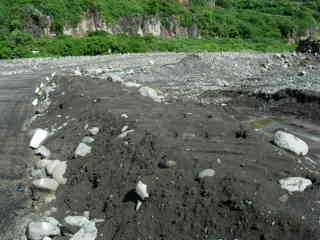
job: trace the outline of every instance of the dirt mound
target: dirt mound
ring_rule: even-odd
[[[244,137],[238,137],[237,133],[241,127],[236,111],[212,104],[205,105],[194,102],[172,102],[168,104],[158,104],[138,95],[136,91],[122,88],[120,84],[111,83],[105,80],[73,77],[56,79],[59,88],[53,97],[53,103],[46,118],[38,119],[36,126],[45,127],[62,124],[67,121],[68,126],[51,138],[47,146],[59,159],[68,161],[67,184],[58,189],[57,200],[54,204],[58,209],[57,217],[61,219],[67,214],[80,214],[87,209],[94,218],[104,218],[105,222],[98,225],[99,239],[250,239],[305,239],[316,239],[319,233],[317,224],[311,220],[316,213],[310,213],[313,202],[318,196],[314,188],[304,193],[288,197],[286,202],[278,201],[286,192],[279,187],[278,180],[283,177],[292,176],[311,176],[308,172],[300,168],[296,157],[289,154],[279,154],[266,138],[248,129]],[[89,134],[84,128],[87,123],[89,127],[98,126],[100,130],[93,145],[93,153],[83,158],[75,158],[72,153],[83,137]],[[136,211],[136,198],[132,193],[138,179],[147,184],[150,198],[144,201],[140,210]],[[213,168],[217,172],[214,177],[198,180],[196,177],[200,170]],[[159,167],[159,163],[166,160],[176,161],[176,167],[163,169]],[[135,131],[123,139],[118,137],[124,125]],[[124,113],[128,115],[128,119],[120,117]],[[317,183],[317,178],[313,176],[313,181]]]

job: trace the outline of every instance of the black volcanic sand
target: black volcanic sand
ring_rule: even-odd
[[[69,121],[68,126],[53,136],[46,144],[54,154],[54,158],[68,161],[67,184],[59,187],[56,201],[51,204],[59,209],[55,216],[60,220],[69,215],[79,215],[88,210],[93,218],[104,218],[106,222],[97,224],[100,240],[141,239],[187,240],[204,239],[239,239],[254,240],[258,239],[307,240],[318,239],[319,233],[319,176],[302,167],[298,157],[280,150],[270,143],[271,139],[252,130],[244,123],[249,114],[257,115],[262,105],[269,104],[265,98],[233,93],[228,93],[235,100],[226,106],[212,104],[206,105],[194,102],[171,102],[167,104],[159,104],[139,95],[136,89],[127,89],[118,84],[104,80],[73,77],[61,77],[55,79],[59,87],[52,97],[53,101],[48,114],[34,123],[34,127],[47,127]],[[278,179],[291,176],[309,177],[314,184],[304,192],[288,195],[288,200],[284,202],[278,199],[287,192],[279,187]],[[91,127],[97,126],[101,129],[93,144],[93,153],[83,158],[74,158],[73,153],[82,138],[89,134],[84,128],[87,123]],[[139,211],[135,211],[136,197],[132,191],[139,179],[147,184],[150,198],[145,201]],[[216,176],[200,180],[196,179],[198,172],[211,167],[216,171]],[[136,131],[122,140],[117,137],[125,124]],[[165,169],[159,167],[159,162],[167,160],[177,161],[176,167]],[[294,106],[306,109],[303,102]],[[286,114],[281,107],[277,105],[279,113]],[[123,113],[129,115],[128,119],[120,118]],[[54,239],[70,239],[67,235]],[[320,119],[312,118],[316,123]]]

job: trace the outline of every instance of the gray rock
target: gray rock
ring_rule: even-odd
[[[43,190],[56,191],[59,185],[56,181],[56,180],[49,178],[40,178],[42,179],[38,179],[33,181],[33,185],[38,188]]]
[[[162,160],[164,161],[160,161],[159,166],[161,168],[172,168],[176,166],[177,165],[176,161],[170,160]]]
[[[92,149],[92,147],[87,145],[88,144],[83,143],[80,143],[76,149],[75,152],[75,156],[78,157],[84,157],[89,154],[91,153]]]
[[[206,170],[201,170],[203,171],[199,172],[198,177],[200,179],[207,177],[213,177],[215,174],[215,170],[211,169],[204,169]]]
[[[90,221],[86,217],[82,216],[68,216],[64,218],[64,221],[68,224],[72,226],[81,227],[85,226],[85,225],[89,224]]]

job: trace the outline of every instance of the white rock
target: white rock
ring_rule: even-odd
[[[201,170],[203,171],[199,172],[198,177],[199,178],[201,179],[207,177],[213,177],[215,174],[215,170],[211,169],[204,169],[206,170]]]
[[[30,142],[29,146],[35,149],[40,147],[44,141],[48,138],[49,134],[49,132],[43,129],[36,129],[32,138]]]
[[[94,128],[90,128],[89,131],[92,135],[97,135],[99,133],[100,129],[97,127],[92,127]]]
[[[127,114],[123,113],[125,114],[121,114],[121,118],[128,119],[129,118]]]
[[[46,171],[47,169],[48,174],[52,175],[53,173],[54,168],[62,162],[59,160],[47,160],[48,162],[46,166]]]
[[[61,234],[60,228],[58,226],[48,222],[44,221],[39,221],[41,222],[31,222],[28,226],[28,235],[29,239],[34,240],[42,240],[44,237],[49,236],[56,236]]]
[[[143,181],[139,181],[136,186],[136,189],[135,189],[138,196],[143,200],[144,200],[144,199],[149,197],[149,195],[147,191],[147,185],[142,182]]]
[[[46,166],[52,161],[50,160],[44,159],[36,162],[36,167],[40,169],[42,168],[46,168]]]
[[[312,183],[310,179],[308,179],[300,177],[290,177],[283,179],[279,180],[279,182],[281,186],[281,188],[286,190],[289,192],[302,192],[308,187],[312,185]]]
[[[56,180],[49,178],[43,178],[35,180],[34,179],[33,184],[34,186],[40,189],[54,191],[56,191],[59,185]]]
[[[61,226],[61,225],[58,220],[57,220],[53,217],[45,217],[45,219],[44,217],[45,221],[50,223],[56,226]]]
[[[93,138],[88,136],[84,136],[86,137],[83,137],[82,142],[85,143],[89,144],[94,142],[96,140]]]
[[[292,152],[298,155],[305,155],[307,154],[309,150],[308,146],[304,141],[289,133],[282,131],[277,131],[274,136],[274,140],[273,138],[274,144],[275,144],[279,147]]]
[[[152,99],[156,102],[160,102],[159,103],[163,101],[163,96],[159,95],[158,94],[155,90],[149,87],[142,87],[139,89],[139,93],[143,96],[148,97]]]
[[[38,98],[35,98],[32,102],[33,107],[34,106],[37,106],[39,102]]]
[[[74,75],[77,76],[81,76],[82,74],[79,67],[75,70],[74,71]]]
[[[126,125],[121,129],[121,132],[126,132],[124,131],[128,130],[129,127]]]
[[[125,87],[129,87],[129,88],[133,87],[137,88],[141,87],[141,84],[133,82],[122,82],[122,83]]]
[[[77,157],[81,156],[79,157],[84,157],[89,154],[90,154],[92,150],[91,146],[88,146],[88,145],[84,143],[80,143],[76,149],[75,152],[75,156]]]
[[[42,145],[34,151],[36,155],[37,154],[40,155],[44,158],[49,158],[51,154],[50,150],[46,147]]]
[[[84,225],[75,235],[74,234],[70,240],[95,240],[97,237],[98,232],[96,226],[95,227],[95,222],[90,222],[86,225]]]
[[[84,227],[82,226],[89,224],[90,221],[84,216],[68,216],[64,218],[64,221],[68,224],[72,226],[80,227]]]
[[[64,178],[64,175],[67,169],[67,162],[65,161],[63,162],[61,162],[57,165],[55,167],[53,170],[53,171],[52,175],[55,180],[56,180],[58,184],[64,184],[68,181],[66,180],[68,179]]]
[[[130,133],[132,133],[136,130],[128,130],[124,132],[122,132],[119,136],[118,134],[118,138],[123,138],[128,137],[126,136]]]
[[[45,237],[41,240],[53,240],[49,237]]]

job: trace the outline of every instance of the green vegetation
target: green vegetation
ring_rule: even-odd
[[[11,41],[0,41],[0,59],[9,58],[35,57],[64,56],[96,55],[114,53],[137,53],[161,51],[186,52],[209,51],[209,52],[222,51],[238,51],[249,50],[263,52],[274,52],[293,51],[296,46],[283,40],[273,40],[269,39],[264,41],[260,41],[237,39],[228,38],[208,39],[185,39],[175,38],[167,39],[151,37],[128,36],[122,35],[114,36],[99,34],[92,34],[88,37],[78,38],[61,36],[56,38],[38,38],[32,39],[29,35],[16,33],[11,37]],[[34,54],[33,51],[39,51]]]
[[[90,55],[107,53],[109,48],[114,52],[178,51],[194,51],[241,50],[245,49],[263,51],[278,51],[291,50],[293,46],[286,43],[289,39],[302,35],[307,31],[318,29],[320,19],[320,0],[190,0],[189,6],[182,6],[178,0],[0,0],[0,58],[25,57],[33,56],[30,50],[39,49],[41,56],[76,55]],[[141,16],[156,15],[160,17],[164,24],[168,22],[170,16],[175,16],[182,26],[190,26],[195,23],[199,28],[204,40],[194,39],[162,39],[116,36],[93,35],[80,39],[61,37],[64,24],[77,24],[85,12],[97,13],[99,12],[106,22],[110,24],[117,21],[122,16]],[[41,27],[46,21],[46,16],[51,16],[53,23],[53,30],[59,35],[56,39],[34,38],[29,34],[25,32],[33,24],[37,24]]]

